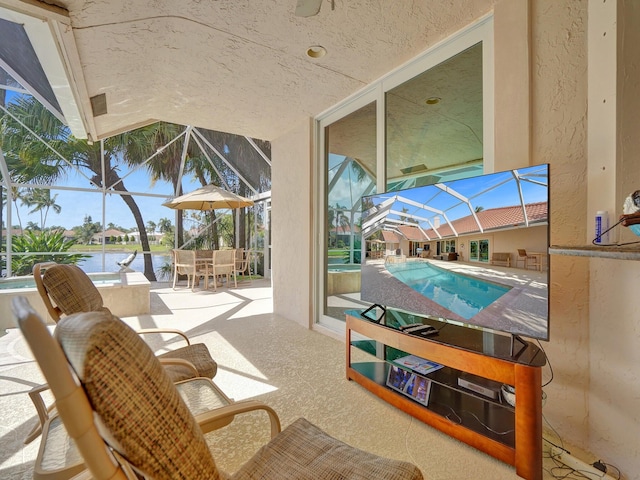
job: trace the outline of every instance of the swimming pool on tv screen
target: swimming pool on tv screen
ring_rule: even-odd
[[[385,267],[395,277],[419,293],[465,319],[469,319],[508,292],[510,287],[484,281],[477,278],[452,272],[436,267],[425,262],[408,262],[396,264],[389,264]]]

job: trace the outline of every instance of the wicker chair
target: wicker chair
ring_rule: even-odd
[[[236,249],[235,262],[235,268],[234,272],[236,280],[240,275],[242,279],[241,282],[245,282],[251,283],[250,262],[251,255],[251,251],[243,248]]]
[[[233,276],[234,286],[237,287],[237,281],[235,273],[236,259],[236,250],[214,250],[211,268],[208,273],[214,278],[214,290],[217,291],[218,281],[218,277],[222,277],[225,276],[227,281],[227,287],[231,279]]]
[[[176,249],[172,250],[173,262],[173,284],[172,288],[176,290],[176,284],[180,275],[187,275],[187,286],[194,290],[198,282],[200,276],[204,276],[206,273],[208,264],[210,263],[210,259],[198,258],[197,251],[195,250],[189,250]]]
[[[44,404],[37,411],[43,426],[40,446],[34,467],[33,476],[34,480],[67,480],[86,470],[85,460],[87,451],[93,452],[104,448],[104,444],[91,427],[91,421],[86,417],[92,415],[89,406],[77,401],[85,395],[72,375],[66,357],[42,320],[23,297],[18,297],[13,304],[18,323],[46,379],[49,383],[35,388],[40,391],[50,388],[54,395],[56,408],[47,410]],[[192,415],[196,418],[203,433],[228,425],[233,419],[233,415],[228,415],[228,406],[236,405],[235,409],[246,408],[249,404],[245,402],[235,404],[209,378],[194,378],[175,383],[175,390]],[[219,417],[214,413],[220,408],[226,414]],[[127,361],[128,352],[123,352],[122,361]],[[91,446],[85,448],[85,439],[89,439]],[[83,438],[83,442],[72,441],[79,436]],[[108,312],[104,311],[99,314],[111,317]]]
[[[93,312],[69,316],[61,320],[55,332],[55,336],[81,384],[82,390],[67,376],[68,391],[60,393],[49,378],[55,395],[64,394],[65,408],[59,409],[62,420],[76,440],[91,474],[97,479],[126,479],[133,469],[146,479],[195,478],[218,480],[226,477],[218,470],[201,431],[199,419],[193,417],[182,401],[173,384],[153,354],[140,338],[125,324],[106,312]],[[272,440],[262,448],[230,478],[236,480],[255,478],[280,480],[338,478],[344,479],[419,480],[423,478],[418,468],[407,462],[385,459],[349,446],[331,437],[304,419],[297,420],[281,432],[278,416],[271,408],[258,402],[243,402],[218,409],[207,418],[221,419],[249,411],[262,410],[268,414]],[[46,377],[58,372],[41,364]],[[98,418],[102,428],[96,428],[93,418]],[[28,319],[31,315],[22,313],[19,317]],[[82,432],[74,425],[83,424]]]
[[[86,273],[75,265],[59,264],[49,262],[34,264],[33,273],[37,289],[52,319],[57,323],[63,315],[68,315],[81,312],[98,311],[110,312],[103,304],[102,296]],[[212,358],[206,345],[200,343],[192,344],[184,332],[176,329],[166,329],[142,329],[137,331],[139,335],[157,334],[174,334],[183,338],[187,345],[159,355],[168,370],[170,378],[175,382],[195,377],[204,377],[213,378],[217,371],[217,364]]]

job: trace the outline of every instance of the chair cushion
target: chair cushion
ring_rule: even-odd
[[[80,312],[85,312],[107,310],[103,305],[103,300],[98,290],[85,272],[75,265],[65,264],[60,264],[49,267],[45,270],[42,280],[45,287],[51,298],[62,312],[67,315]]]
[[[186,479],[205,478],[215,480],[220,478],[219,474],[201,431],[161,364],[147,345],[133,330],[117,318],[106,312],[88,312],[69,316],[62,319],[55,330],[55,335],[79,378],[95,411],[108,431],[107,437],[112,437],[111,445],[140,470],[150,477],[156,479]]]
[[[174,358],[186,360],[193,364],[198,372],[199,376],[209,378],[213,378],[217,372],[217,363],[213,360],[207,347],[203,343],[198,343],[183,347],[158,355],[159,358]],[[193,378],[193,372],[190,368],[173,365],[165,365],[165,369],[174,383],[183,380]]]
[[[241,469],[232,476],[232,480],[268,479],[289,480],[345,479],[354,480],[419,480],[424,479],[419,469],[411,463],[383,458],[348,445],[332,437],[302,417],[294,422],[255,454]]]

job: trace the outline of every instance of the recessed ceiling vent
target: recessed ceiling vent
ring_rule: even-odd
[[[435,175],[428,175],[417,178],[415,181],[415,186],[417,187],[419,186],[432,185],[436,183],[440,182],[442,177]]]
[[[417,165],[400,169],[401,171],[404,175],[421,172],[426,171],[427,169],[426,165],[422,164],[418,165]]]
[[[106,94],[104,93],[91,97],[90,100],[94,117],[102,115],[107,114],[107,107]]]

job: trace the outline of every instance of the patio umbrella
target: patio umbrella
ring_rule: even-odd
[[[191,192],[177,197],[164,203],[162,205],[174,209],[208,210],[221,209],[232,209],[245,207],[254,205],[253,201],[223,189],[214,185],[207,185]]]

